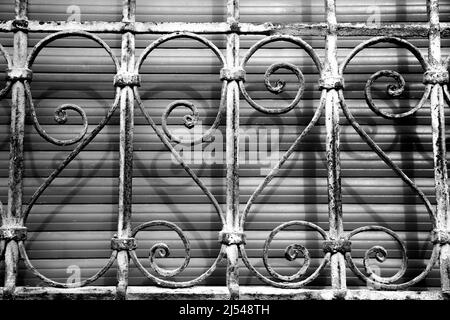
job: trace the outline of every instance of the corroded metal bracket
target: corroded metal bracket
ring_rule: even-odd
[[[245,233],[241,232],[225,232],[223,231],[219,233],[219,242],[223,244],[228,246],[235,245],[239,245],[246,244],[246,237]]]
[[[221,69],[220,76],[220,80],[233,81],[241,81],[245,82],[246,78],[246,72],[243,68],[239,67],[235,68],[225,68]]]
[[[340,239],[338,240],[332,240],[324,241],[323,246],[323,251],[326,253],[336,254],[337,252],[344,254],[348,252],[351,252],[351,241],[344,239]]]
[[[12,20],[11,27],[11,31],[19,31],[28,32],[28,29],[29,23],[28,19],[17,19],[17,18],[14,20]]]
[[[113,237],[111,240],[111,248],[112,250],[121,251],[131,251],[136,249],[137,247],[137,243],[135,238],[123,238]]]
[[[120,87],[120,88],[137,86],[138,88],[141,84],[141,77],[139,74],[127,72],[125,71],[126,72],[119,73],[114,76],[114,86]]]
[[[445,230],[438,230],[434,229],[431,233],[431,242],[435,245],[437,244],[442,246],[450,244],[450,232]]]
[[[424,84],[428,84],[437,85],[435,84],[443,85],[447,85],[449,82],[449,73],[446,69],[446,66],[440,66],[437,68],[431,68],[424,73],[423,82]]]
[[[13,82],[18,81],[23,81],[28,80],[26,81],[31,81],[33,76],[33,72],[30,69],[26,68],[14,68],[10,69],[6,69],[6,79]]]
[[[324,90],[322,89],[329,90],[341,90],[345,88],[345,82],[343,78],[344,77],[323,74],[320,80],[319,81],[319,90]]]
[[[13,240],[16,241],[25,241],[27,238],[27,228],[25,227],[10,226],[12,227],[5,226],[1,226],[3,227],[0,227],[0,240],[4,240],[9,241]]]

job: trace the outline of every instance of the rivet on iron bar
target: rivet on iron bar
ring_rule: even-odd
[[[115,235],[111,240],[111,248],[112,250],[123,251],[131,251],[136,249],[137,247],[136,239],[134,238],[119,238]]]
[[[117,86],[122,88],[127,86],[134,87],[132,86],[137,86],[139,87],[141,82],[141,78],[139,74],[132,73],[128,72],[123,72],[116,74],[114,77],[114,86]]]
[[[443,245],[450,244],[450,232],[449,232],[445,230],[434,229],[431,233],[431,242],[434,244],[438,244]]]
[[[222,68],[220,74],[220,80],[225,80],[230,82],[233,81],[241,81],[245,82],[246,80],[246,73],[244,69],[240,68]]]
[[[32,70],[31,70],[27,68],[12,68],[6,70],[6,79],[13,82],[26,80],[31,81],[32,79],[33,74]]]
[[[332,76],[332,75],[323,74],[321,78],[319,80],[319,86],[320,90],[326,89],[327,90],[337,90],[344,89],[345,85],[344,79],[341,77]]]
[[[238,232],[227,232],[223,231],[219,233],[219,242],[228,246],[245,244],[246,242],[246,237],[244,233]]]
[[[339,252],[343,254],[347,252],[351,252],[351,241],[344,239],[340,239],[336,240],[330,240],[324,241],[323,246],[323,251],[326,253],[330,253],[334,254]]]
[[[439,68],[431,68],[424,73],[423,82],[425,84],[439,84],[444,85],[449,83],[449,72],[443,67]]]
[[[136,29],[135,27],[135,23],[133,22],[124,22],[124,24],[121,29],[123,33],[124,32],[128,32],[135,33]]]
[[[0,240],[5,240],[9,241],[13,240],[18,241],[22,241],[26,240],[27,236],[27,229],[26,227],[14,226],[2,226],[4,227],[0,227]]]
[[[227,19],[227,23],[229,24],[231,34],[232,33],[239,33],[240,31],[240,26],[239,21],[235,18],[237,17],[230,17]]]
[[[16,19],[12,21],[12,31],[19,31],[19,30],[24,32],[28,32],[28,27],[29,23],[27,19]]]

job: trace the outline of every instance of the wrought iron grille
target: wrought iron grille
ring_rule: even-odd
[[[62,295],[103,295],[123,299],[132,296],[132,288],[128,286],[128,270],[131,262],[159,288],[168,288],[165,293],[176,297],[185,294],[195,296],[195,291],[179,290],[200,285],[216,268],[219,262],[227,261],[226,286],[209,290],[210,296],[234,299],[249,297],[270,297],[296,294],[311,298],[425,298],[445,298],[450,292],[450,223],[446,157],[444,107],[450,102],[448,60],[441,57],[441,35],[450,34],[450,25],[439,21],[438,0],[426,0],[429,23],[409,24],[384,24],[377,26],[336,22],[336,0],[325,0],[326,22],[317,24],[261,24],[241,23],[239,17],[239,0],[227,0],[227,21],[218,23],[135,22],[136,0],[123,0],[123,18],[121,22],[43,22],[27,20],[28,0],[15,0],[15,20],[0,22],[0,31],[15,34],[12,58],[0,44],[0,50],[8,64],[6,86],[0,91],[0,98],[12,92],[8,203],[1,213],[0,250],[5,266],[4,298]],[[118,233],[111,241],[111,259],[93,276],[78,283],[59,283],[46,277],[35,268],[28,257],[25,245],[27,237],[27,219],[33,206],[45,190],[66,167],[102,130],[116,111],[120,112],[120,168]],[[185,106],[192,111],[184,118],[186,126],[195,126],[199,116],[196,107],[184,101],[177,101],[166,107],[161,128],[156,125],[140,98],[140,67],[150,53],[164,43],[179,38],[191,38],[209,47],[221,61],[220,80],[222,84],[220,105],[213,126],[196,143],[202,143],[218,126],[224,114],[226,121],[226,205],[224,210],[210,191],[174,148],[174,143],[179,142],[166,125],[172,109]],[[423,68],[424,93],[417,105],[403,113],[388,113],[376,105],[372,97],[372,84],[381,77],[390,77],[396,82],[387,89],[390,96],[396,96],[406,87],[403,77],[395,71],[381,70],[371,76],[364,89],[368,107],[379,116],[389,119],[405,118],[414,114],[429,101],[431,109],[436,204],[435,208],[421,190],[372,139],[355,119],[345,102],[344,74],[353,58],[362,51],[379,43],[388,43],[404,48],[413,54]],[[270,66],[265,75],[266,88],[272,92],[282,92],[283,82],[271,83],[270,76],[279,69],[285,69],[296,75],[300,87],[293,101],[285,108],[273,109],[262,106],[251,98],[245,87],[247,61],[263,46],[275,42],[289,42],[303,49],[313,61],[320,74],[319,89],[321,93],[320,103],[311,121],[250,197],[243,211],[239,211],[239,101],[242,96],[254,109],[266,114],[284,114],[296,107],[302,98],[305,77],[297,66],[287,63],[276,63]],[[170,279],[190,266],[190,243],[183,231],[175,224],[168,221],[150,221],[132,229],[131,196],[132,192],[134,111],[136,105],[160,140],[210,200],[217,212],[223,227],[218,235],[221,246],[220,253],[208,270],[196,278],[185,282],[177,282]],[[404,242],[396,232],[383,226],[366,226],[344,233],[341,195],[340,140],[339,114],[340,110],[367,145],[413,190],[428,212],[433,228],[431,232],[433,251],[427,265],[421,273],[407,282],[399,281],[407,269],[407,254]],[[33,63],[43,48],[54,41],[68,36],[80,36],[96,42],[109,53],[116,70],[114,78],[115,98],[107,114],[93,130],[88,132],[87,114],[77,105],[62,105],[55,110],[55,119],[60,125],[65,123],[68,109],[75,112],[83,119],[83,129],[74,139],[60,140],[49,135],[38,122],[30,88]],[[291,221],[274,228],[264,245],[263,260],[270,277],[261,274],[250,261],[246,253],[245,222],[253,203],[287,160],[295,148],[317,123],[321,117],[325,117],[329,223],[328,231],[309,221]],[[32,121],[38,134],[50,143],[59,146],[75,147],[35,192],[30,201],[23,208],[23,148],[25,111],[27,107],[31,110]],[[323,239],[323,257],[319,266],[306,277],[310,258],[307,248],[300,244],[292,244],[286,248],[286,258],[290,261],[303,256],[304,262],[300,270],[292,276],[280,275],[268,261],[269,246],[277,233],[291,226],[301,226],[318,232]],[[161,242],[150,249],[151,272],[145,268],[135,253],[137,242],[134,236],[141,231],[156,226],[162,226],[177,233],[185,247],[185,261],[178,269],[170,270],[159,267],[155,261],[156,254],[169,254],[169,247]],[[358,268],[352,257],[352,236],[369,231],[384,232],[398,243],[402,251],[401,269],[391,277],[378,276],[367,262],[374,256],[381,261],[388,255],[385,248],[375,245],[364,254],[364,272]],[[49,287],[38,289],[16,287],[18,259],[23,259],[27,268]],[[416,293],[406,290],[425,278],[436,264],[440,266],[441,290],[427,293]],[[375,36],[359,45],[339,64],[337,60],[337,40],[339,36]],[[239,260],[268,287],[257,287],[252,293],[239,285]],[[332,289],[323,291],[300,291],[325,270],[330,265]],[[112,267],[117,262],[117,288],[87,287]],[[346,267],[364,282],[373,284],[378,290],[346,290]],[[116,57],[109,46],[95,33],[113,33],[122,35],[121,58]],[[161,37],[149,45],[139,57],[135,56],[135,34],[157,34]],[[324,36],[327,41],[323,60],[301,36]],[[265,35],[240,59],[240,35]],[[411,43],[402,38],[420,37],[429,39],[429,50],[427,58]],[[222,53],[204,34],[222,34],[227,36],[226,55]],[[28,51],[28,33],[51,33]],[[207,296],[206,291],[199,290],[200,295]]]

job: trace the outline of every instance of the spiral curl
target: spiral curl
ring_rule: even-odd
[[[180,107],[188,108],[191,113],[183,115],[183,120],[185,128],[191,129],[195,127],[199,121],[199,112],[197,107],[192,102],[185,100],[177,100],[167,106],[161,118],[161,125],[164,133],[170,141],[184,145],[196,145],[204,142],[211,141],[211,138],[215,131],[219,126],[225,110],[225,105],[227,88],[226,81],[223,81],[219,108],[218,112],[213,124],[209,128],[209,129],[200,136],[193,139],[183,139],[171,132],[167,124],[169,116],[173,110]]]
[[[286,82],[280,79],[278,79],[274,87],[270,81],[270,77],[276,72],[281,69],[285,69],[294,73],[298,79],[301,90],[300,95],[299,93],[300,99],[303,94],[305,82],[303,74],[300,69],[296,66],[290,63],[274,63],[267,69],[264,78],[265,85],[267,89],[271,92],[275,94],[279,94],[283,92],[286,84]]]
[[[142,224],[135,228],[132,232],[132,237],[135,237],[137,233],[147,228],[161,226],[166,227],[173,231],[177,233],[183,243],[185,251],[185,256],[183,264],[179,267],[175,269],[171,270],[164,269],[157,265],[155,260],[158,254],[162,258],[168,257],[170,254],[170,250],[168,245],[161,242],[156,244],[151,247],[149,256],[150,266],[158,275],[165,277],[173,277],[179,274],[186,269],[190,261],[190,245],[189,241],[184,234],[183,230],[173,223],[167,221],[159,220],[155,220],[157,221],[152,221]]]
[[[414,114],[424,106],[431,92],[431,84],[426,84],[424,93],[418,103],[414,107],[407,111],[402,113],[392,113],[382,110],[374,103],[372,95],[372,86],[379,78],[386,77],[391,78],[396,82],[392,84],[387,85],[387,94],[391,97],[398,97],[404,92],[406,84],[404,79],[398,72],[391,70],[381,70],[371,75],[366,84],[364,91],[366,103],[373,112],[387,119],[398,119],[407,117]],[[354,57],[362,50],[373,46],[380,43],[392,43],[406,49],[416,57],[425,72],[430,69],[429,64],[420,52],[419,49],[406,40],[394,37],[375,37],[364,42],[357,46],[347,57],[340,66],[340,74],[343,75],[347,66]]]
[[[294,261],[301,256],[302,256],[304,260],[301,266],[300,270],[293,275],[289,276],[284,276],[275,271],[273,267],[269,264],[268,260],[269,252],[270,245],[276,235],[285,229],[294,225],[307,226],[311,227],[317,230],[321,233],[320,229],[316,229],[314,225],[305,222],[299,221],[292,221],[281,225],[274,229],[270,234],[268,238],[265,242],[263,250],[263,261],[266,268],[270,275],[277,280],[290,282],[295,281],[300,279],[304,276],[308,269],[310,265],[311,258],[309,252],[306,247],[300,244],[292,244],[286,247],[284,257],[289,261]],[[327,236],[323,234],[325,237]]]
[[[199,113],[197,107],[192,103],[188,101],[182,100],[177,100],[169,105],[166,109],[162,116],[161,126],[162,126],[164,132],[169,139],[177,143],[187,143],[179,137],[172,134],[167,125],[168,118],[173,110],[179,107],[184,107],[190,110],[191,112],[190,114],[186,114],[183,118],[185,127],[191,129],[196,125],[199,119]],[[194,141],[189,141],[188,143],[196,144],[198,141],[203,139],[203,136],[199,139],[195,139]]]
[[[389,70],[382,70],[375,73],[371,76],[367,82],[364,90],[365,98],[366,102],[371,110],[377,114],[387,119],[395,119],[404,118],[410,116],[422,108],[431,91],[431,87],[427,86],[423,96],[419,103],[411,109],[405,112],[396,114],[381,110],[380,108],[376,106],[373,100],[372,95],[372,87],[375,81],[383,77],[387,77],[392,78],[395,82],[395,84],[389,84],[387,87],[387,94],[392,97],[397,97],[401,95],[404,91],[406,83],[402,75],[395,71]]]
[[[283,114],[289,112],[297,106],[301,100],[305,89],[305,83],[304,76],[299,67],[287,62],[280,63],[273,63],[266,71],[264,77],[264,84],[269,91],[274,94],[279,94],[283,92],[287,83],[279,78],[276,82],[275,85],[271,83],[270,78],[275,72],[281,69],[285,69],[293,73],[297,77],[298,83],[298,89],[294,99],[288,106],[279,108],[268,108],[260,105],[251,98],[247,91],[243,80],[239,80],[239,87],[243,97],[253,108],[263,113],[270,114]],[[257,50],[267,44],[280,41],[290,42],[297,45],[304,50],[312,59],[320,73],[322,70],[322,63],[312,47],[300,38],[286,35],[275,35],[263,39],[252,46],[244,57],[241,63],[241,68],[244,69],[247,63]]]
[[[83,127],[79,134],[72,139],[62,140],[51,137],[41,126],[38,121],[35,108],[32,97],[30,86],[28,81],[24,81],[25,85],[26,97],[30,106],[33,125],[40,136],[44,138],[47,141],[55,145],[62,146],[72,145],[77,143],[87,136],[88,122],[85,111],[79,106],[72,104],[63,104],[56,109],[54,119],[59,124],[65,124],[68,117],[66,111],[69,110],[75,111],[81,118]],[[39,54],[46,46],[55,40],[72,36],[77,36],[87,38],[92,40],[99,44],[110,56],[114,64],[116,71],[119,70],[119,63],[117,59],[114,55],[111,49],[102,39],[95,35],[82,31],[62,31],[50,35],[41,40],[32,50],[27,59],[27,68],[31,69],[32,65]]]
[[[402,260],[399,271],[394,275],[390,277],[382,277],[375,272],[371,266],[370,261],[373,255],[380,264],[386,261],[389,252],[383,247],[378,245],[372,247],[365,252],[363,260],[363,264],[367,275],[362,274],[355,265],[352,259],[350,252],[346,253],[346,258],[349,263],[350,268],[354,271],[357,270],[357,274],[368,280],[369,279],[381,284],[391,284],[397,281],[403,277],[407,269],[407,262],[408,262],[406,246],[399,236],[393,231],[387,228],[380,226],[364,226],[353,231],[346,236],[346,240],[350,240],[355,235],[365,232],[383,232],[389,235],[400,247]]]
[[[185,254],[184,261],[180,267],[170,270],[163,268],[157,265],[156,260],[157,257],[164,258],[170,256],[170,248],[166,243],[158,242],[151,247],[149,254],[150,268],[159,276],[166,278],[174,277],[184,271],[190,263],[190,243],[184,234],[183,230],[173,223],[162,220],[156,220],[141,224],[132,231],[132,237],[135,237],[138,232],[151,227],[162,226],[176,232],[183,243]],[[142,264],[136,254],[135,250],[129,252],[131,258],[137,267],[145,276],[153,281],[158,285],[165,287],[175,288],[190,287],[199,283],[211,275],[216,268],[218,263],[223,259],[225,250],[225,245],[222,245],[218,256],[210,268],[195,279],[183,282],[175,282],[160,278],[149,272]]]
[[[198,123],[199,117],[199,113],[197,107],[191,102],[183,100],[179,100],[172,103],[166,108],[162,117],[162,126],[164,134],[168,137],[170,141],[186,145],[195,145],[209,140],[219,126],[225,110],[227,86],[227,82],[224,78],[222,82],[220,101],[217,115],[211,127],[201,136],[192,140],[181,139],[180,137],[174,135],[169,129],[167,125],[168,118],[173,110],[178,107],[185,107],[190,109],[191,113],[183,116],[184,124],[187,128],[192,129]],[[204,37],[188,32],[175,32],[161,37],[145,48],[136,63],[135,72],[137,75],[141,66],[150,53],[163,44],[171,40],[181,38],[187,38],[195,40],[203,44],[213,51],[216,56],[220,61],[224,68],[226,65],[226,60],[221,51],[210,41]]]
[[[39,122],[37,118],[36,111],[31,94],[30,87],[28,81],[25,81],[25,88],[26,94],[30,108],[33,125],[39,135],[47,141],[55,145],[62,146],[72,145],[77,143],[81,141],[87,135],[88,125],[88,121],[87,116],[85,112],[82,108],[77,105],[73,104],[64,104],[56,108],[54,114],[54,118],[55,122],[61,125],[65,124],[68,119],[67,110],[71,110],[77,113],[81,118],[83,127],[79,134],[75,137],[71,139],[60,140],[49,135],[42,127]]]
[[[269,248],[275,236],[280,232],[289,227],[296,226],[302,226],[307,227],[316,231],[327,241],[329,238],[326,232],[318,226],[310,222],[304,221],[290,221],[275,228],[270,234],[263,247],[263,262],[266,269],[274,280],[270,279],[259,272],[250,262],[248,258],[243,244],[239,245],[239,249],[244,263],[248,269],[254,273],[260,280],[270,285],[281,288],[300,288],[317,278],[317,277],[329,261],[331,255],[330,253],[326,253],[321,263],[311,275],[304,279],[303,279],[310,266],[311,259],[310,254],[306,247],[297,243],[287,246],[284,253],[285,258],[289,261],[293,261],[302,256],[304,260],[299,270],[294,275],[285,276],[280,274],[269,264]]]

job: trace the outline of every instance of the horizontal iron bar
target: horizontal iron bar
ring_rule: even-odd
[[[241,286],[240,291],[240,299],[243,300],[283,300],[287,299],[302,300],[331,300],[335,299],[358,300],[450,300],[450,296],[446,296],[437,290],[431,291],[399,291],[349,290],[342,292],[330,289],[320,290],[292,289],[281,289],[264,286]],[[127,291],[127,299],[133,300],[134,299],[175,299],[179,300],[188,299],[214,299],[229,300],[229,292],[226,287],[210,286],[205,286],[181,289],[167,289],[158,287],[130,286]],[[68,289],[64,289],[48,287],[17,287],[15,299],[36,300],[71,299],[83,299],[87,300],[98,299],[115,299],[116,291],[115,287],[99,286],[94,287],[88,287]]]
[[[133,24],[125,24],[122,22],[101,22],[97,21],[75,22],[57,21],[53,22],[49,21],[33,21],[29,20],[27,29],[30,32],[42,33],[72,30],[80,30],[97,33],[122,33],[131,31],[137,34],[163,34],[177,32],[190,32],[202,34],[224,34],[234,32],[241,34],[269,35],[278,34],[287,34],[299,36],[322,36],[326,35],[327,27],[326,23],[312,24],[305,24],[297,23],[289,24],[265,23],[261,24],[245,23],[229,24],[225,22],[213,23],[201,23],[167,22],[156,23],[152,22],[136,22]],[[401,37],[427,37],[430,27],[429,23],[393,24],[369,25],[361,23],[360,24],[350,23],[337,23],[337,34],[340,36],[366,36],[393,35]],[[0,21],[0,32],[10,32],[14,30],[14,20]],[[446,23],[440,23],[442,36],[450,36],[450,24]]]

